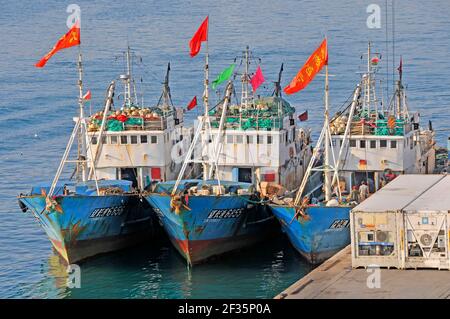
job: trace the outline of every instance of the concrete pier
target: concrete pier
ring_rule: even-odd
[[[351,248],[348,246],[278,295],[274,299],[338,299],[353,298],[370,299],[391,298],[450,299],[450,270],[435,270],[429,269],[413,270],[379,269],[376,275],[373,269],[353,269],[351,265]]]

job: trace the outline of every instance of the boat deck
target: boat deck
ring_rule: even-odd
[[[442,270],[430,270],[426,269],[414,270],[380,269],[379,278],[379,288],[369,288],[367,282],[374,278],[374,269],[353,269],[351,266],[351,249],[349,245],[338,253],[281,293],[274,298],[277,299],[335,299],[356,298],[363,299],[400,298],[407,299],[411,298],[426,299],[450,299],[450,271]]]

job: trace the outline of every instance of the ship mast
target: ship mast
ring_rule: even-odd
[[[78,139],[77,174],[77,181],[87,181],[87,165],[86,161],[87,157],[86,134],[86,126],[81,124],[78,133]],[[82,58],[81,47],[79,50],[78,61],[77,65],[79,76],[78,82],[79,92],[79,121],[83,124],[85,120],[84,110],[83,87],[83,82],[82,77],[83,73],[82,64]]]
[[[163,106],[163,108],[166,108],[173,105],[171,97],[169,82],[170,65],[170,61],[167,66],[166,74],[165,79],[163,83],[163,87],[161,95],[158,101],[157,106]]]
[[[244,52],[244,57],[245,67],[244,72],[242,75],[242,88],[241,101],[241,105],[245,108],[249,107],[248,106],[248,83],[249,63],[249,54],[250,54],[249,50],[249,46],[246,46],[246,48]]]
[[[131,58],[132,60],[131,50],[129,46],[128,45],[126,53],[125,51],[125,56],[127,68],[126,74],[120,75],[120,79],[124,82],[124,106],[131,106],[132,102],[131,87],[131,83],[132,77],[131,73],[132,63]]]

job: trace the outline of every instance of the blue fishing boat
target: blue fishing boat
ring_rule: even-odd
[[[127,73],[119,77],[124,83],[123,103],[122,108],[115,110],[113,101],[115,86],[114,80],[108,87],[106,102],[102,110],[86,118],[82,90],[81,53],[79,57],[79,115],[75,120],[75,125],[53,182],[35,185],[29,194],[21,194],[18,198],[21,209],[32,213],[44,229],[56,251],[69,263],[78,262],[92,256],[121,249],[157,235],[162,232],[155,214],[148,202],[139,193],[153,183],[173,178],[182,165],[169,158],[173,148],[190,140],[191,130],[182,128],[182,112],[171,104],[171,98],[168,83],[170,65],[168,66],[162,94],[157,105],[152,107],[138,105],[131,75],[132,52],[129,47],[124,54],[127,66]],[[60,178],[65,166],[74,162],[76,166],[71,179],[63,182]],[[75,140],[78,140],[77,157],[71,160],[69,156]]]
[[[146,201],[141,200],[132,189],[132,182],[124,180],[103,180],[98,182],[101,194],[97,194],[95,182],[91,181],[78,183],[72,181],[58,182],[51,198],[47,196],[52,186],[48,183],[43,183],[34,186],[29,194],[19,196],[19,201],[24,210],[29,209],[46,233],[56,251],[69,263],[74,263],[98,254],[121,249],[149,238],[154,235],[156,221],[149,213],[151,209]]]
[[[252,245],[266,238],[276,230],[276,222],[269,210],[261,210],[258,204],[260,199],[251,192],[252,185],[247,183],[220,181],[220,186],[217,180],[183,180],[178,187],[178,195],[171,195],[176,182],[163,182],[158,184],[153,192],[146,197],[157,213],[159,219],[176,249],[185,257],[189,264],[195,264],[217,255]],[[211,189],[217,189],[222,188],[222,194],[215,194]]]
[[[328,67],[325,65],[325,119],[323,128],[305,176],[295,198],[284,197],[273,198],[270,207],[293,245],[308,261],[314,264],[320,263],[339,251],[350,243],[349,220],[349,213],[352,208],[397,175],[405,173],[431,173],[434,168],[434,131],[420,129],[417,115],[410,116],[406,103],[406,97],[401,81],[401,68],[399,68],[400,76],[390,106],[385,109],[376,94],[375,86],[376,82],[375,78],[380,55],[371,51],[371,45],[369,42],[367,54],[367,69],[353,93],[351,104],[345,104],[345,109],[336,113],[330,120],[328,116]],[[413,143],[416,138],[421,142]]]
[[[294,186],[297,178],[300,181],[311,150],[309,146],[309,136],[306,131],[297,129],[294,118],[295,110],[280,95],[279,85],[276,85],[275,96],[257,98],[247,90],[250,79],[248,71],[249,61],[251,54],[248,48],[243,53],[242,92],[240,104],[230,104],[234,88],[231,79],[226,86],[224,98],[215,106],[209,110],[207,95],[205,101],[205,114],[199,117],[195,134],[176,182],[160,182],[146,197],[157,213],[164,228],[175,246],[191,265],[206,260],[211,257],[252,245],[267,238],[279,230],[276,220],[268,207],[260,204],[272,181]],[[203,180],[190,180],[185,178],[184,173],[188,166],[197,163],[203,164]],[[208,67],[206,63],[205,70],[205,94],[208,95]],[[259,67],[257,70],[259,82],[263,81],[262,72]],[[253,81],[253,93],[255,90],[257,81]],[[233,69],[233,65],[227,70]]]

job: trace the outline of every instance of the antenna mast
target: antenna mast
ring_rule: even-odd
[[[246,46],[246,48],[244,52],[244,57],[245,67],[244,72],[242,75],[242,86],[241,105],[243,105],[246,109],[248,106],[248,82],[249,62],[249,54],[250,54],[249,50],[249,46]]]

